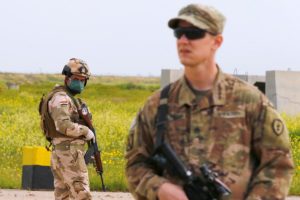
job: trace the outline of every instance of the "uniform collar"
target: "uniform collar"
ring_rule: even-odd
[[[216,79],[212,89],[208,92],[207,96],[200,101],[200,104],[204,104],[200,107],[207,107],[215,105],[224,105],[226,100],[225,95],[225,85],[226,83],[224,74],[218,66],[218,71]],[[179,80],[182,87],[179,92],[178,98],[178,102],[180,106],[185,105],[185,104],[190,106],[196,103],[196,97],[194,93],[190,87],[189,86],[185,77],[184,76]]]

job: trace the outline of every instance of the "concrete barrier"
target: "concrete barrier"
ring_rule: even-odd
[[[281,112],[285,113],[289,115],[296,115],[300,114],[300,95],[299,91],[300,83],[300,72],[294,71],[267,71],[266,74],[266,94],[268,97],[273,103],[279,112]]]
[[[23,146],[22,171],[22,189],[38,190],[43,189],[41,190],[54,189],[54,185],[53,180],[54,180],[52,172],[51,173],[50,162],[51,152],[47,151],[45,147],[37,147],[25,146],[24,148]]]
[[[164,87],[170,83],[175,81],[180,78],[183,74],[183,69],[169,70],[171,69],[162,69],[161,74],[160,84],[161,88]]]

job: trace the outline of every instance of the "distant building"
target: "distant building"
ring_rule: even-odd
[[[7,82],[6,85],[8,89],[19,90],[19,85],[15,83]]]
[[[300,71],[293,71],[289,70],[287,71],[267,71],[265,76],[250,75],[246,75],[232,74],[235,76],[255,86],[267,96],[274,105],[279,112],[288,114],[289,115],[300,115],[300,96],[299,92],[300,82]],[[163,87],[170,83],[175,81],[183,75],[183,70],[163,69],[161,75],[161,87]]]

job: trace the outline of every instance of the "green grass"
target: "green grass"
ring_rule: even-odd
[[[286,116],[288,115],[283,115],[284,118],[286,122],[288,128],[290,132],[290,137],[292,149],[293,158],[295,166],[295,170],[292,183],[290,190],[290,194],[296,195],[300,195],[300,116],[292,117]]]
[[[129,127],[136,113],[145,100],[159,85],[150,84],[136,85],[132,83],[120,83],[117,85],[95,83],[89,84],[87,88],[80,97],[86,101],[93,114],[93,121],[96,131],[98,144],[102,152],[102,157],[104,172],[104,181],[109,190],[116,191],[126,191],[126,185],[124,173],[124,162],[125,142]],[[51,82],[46,82],[32,85],[26,83],[21,86],[19,91],[15,90],[8,90],[2,85],[4,89],[0,90],[0,97],[1,101],[0,110],[0,167],[1,171],[0,178],[0,188],[21,188],[22,160],[22,146],[45,146],[47,143],[40,129],[39,124],[38,103],[43,93],[47,93],[55,84]],[[100,178],[91,165],[89,169],[91,188],[95,190],[101,189]]]
[[[97,138],[98,144],[102,151],[102,157],[104,172],[104,180],[106,185],[110,191],[125,191],[127,190],[124,172],[124,156],[126,139],[129,127],[137,111],[143,104],[146,99],[154,90],[158,88],[158,82],[146,79],[144,83],[141,79],[137,85],[133,82],[137,79],[127,79],[123,78],[119,80],[110,77],[104,80],[99,79],[90,82],[87,88],[81,96],[87,103],[93,114],[93,120],[97,133]],[[54,84],[63,81],[52,77],[49,78],[41,77],[42,81],[37,78],[38,81],[31,83],[23,81],[19,91],[15,90],[8,90],[5,85],[5,81],[0,79],[0,147],[0,188],[21,188],[22,163],[22,146],[45,146],[47,143],[43,136],[39,126],[39,117],[37,108],[41,95],[50,91]],[[291,195],[300,195],[300,117],[291,117],[284,115],[290,134],[294,161],[296,168],[295,173],[290,191]],[[89,166],[89,173],[92,190],[101,190],[100,177],[95,172],[92,166]],[[114,79],[117,84],[111,84]],[[14,80],[14,76],[9,80]]]

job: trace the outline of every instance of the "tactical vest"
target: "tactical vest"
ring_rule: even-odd
[[[70,95],[64,86],[57,86],[47,95],[43,95],[40,101],[39,106],[39,113],[41,118],[40,125],[43,132],[47,140],[51,142],[52,139],[58,137],[71,138],[62,133],[61,134],[58,130],[57,132],[54,121],[51,116],[48,109],[48,104],[52,97],[58,92],[64,92],[70,97],[77,108],[78,110],[78,103],[74,97]],[[73,122],[77,122],[77,119],[76,121]]]

